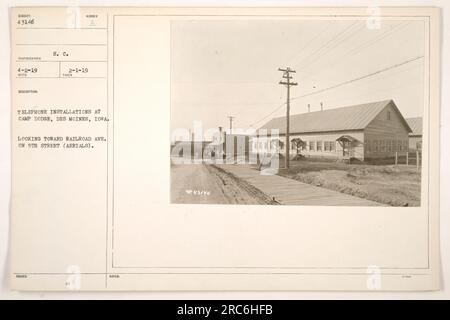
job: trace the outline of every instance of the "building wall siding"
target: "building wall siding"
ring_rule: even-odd
[[[422,136],[409,136],[409,150],[412,151],[421,150],[422,146]]]
[[[338,158],[342,157],[342,146],[335,140],[344,135],[349,135],[358,140],[358,141],[353,144],[352,157],[357,159],[364,160],[364,132],[362,131],[354,131],[330,132],[306,134],[298,134],[294,133],[290,135],[290,142],[294,139],[298,138],[307,143],[307,146],[311,146],[314,141],[316,146],[318,141],[321,142],[321,150],[317,150],[317,146],[312,150],[308,147],[301,149],[300,153],[307,157],[330,158],[338,159]],[[264,152],[275,151],[272,149],[268,148],[269,144],[268,140],[276,139],[276,137],[269,137],[258,137],[260,138],[253,137],[250,141],[251,151],[255,153],[258,149],[258,143],[260,152]],[[325,142],[329,142],[334,143],[334,150],[330,151],[325,151]],[[285,136],[281,134],[278,138],[285,144]],[[290,154],[295,155],[297,149],[293,149],[291,144]],[[285,153],[284,145],[280,152]]]
[[[403,123],[399,114],[394,109],[392,105],[388,105],[384,110],[380,112],[364,130],[365,140],[365,145],[364,156],[366,159],[375,158],[383,158],[395,156],[395,152],[408,152],[408,138],[409,133]]]

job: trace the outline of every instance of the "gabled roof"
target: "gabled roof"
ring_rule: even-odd
[[[405,119],[412,130],[413,131],[409,134],[413,136],[416,135],[422,135],[422,117],[417,117],[415,118],[409,118]]]
[[[313,112],[298,114],[290,116],[290,133],[303,133],[326,132],[354,130],[362,130],[387,106],[391,104],[399,114],[402,121],[409,132],[411,131],[407,123],[392,100],[385,100],[383,101],[375,102],[356,105]],[[285,134],[286,121],[286,117],[279,117],[271,120],[260,128],[268,130],[274,129],[278,129],[280,134]]]

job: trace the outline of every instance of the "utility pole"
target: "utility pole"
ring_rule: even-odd
[[[232,133],[232,125],[233,119],[236,117],[232,116],[228,116],[230,124],[230,136]]]
[[[283,72],[283,74],[282,78],[286,80],[281,80],[278,84],[285,85],[287,89],[287,98],[286,102],[287,106],[286,121],[286,130],[285,151],[286,149],[285,156],[285,168],[288,169],[289,167],[289,157],[290,157],[289,153],[290,149],[289,137],[290,131],[289,133],[290,127],[289,129],[290,121],[290,87],[298,85],[296,82],[291,82],[292,77],[290,73],[295,73],[295,70],[293,70],[288,67],[284,68],[286,69],[280,68],[277,70]]]

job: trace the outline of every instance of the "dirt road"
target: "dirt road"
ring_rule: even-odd
[[[203,164],[188,164],[184,165],[172,165],[171,170],[171,203],[188,203],[211,204],[226,204],[227,202],[226,198],[216,180],[214,176],[211,175]]]
[[[171,164],[171,203],[200,204],[266,204],[271,201],[257,190],[252,189],[251,187],[240,185],[237,181],[213,166],[204,164]]]

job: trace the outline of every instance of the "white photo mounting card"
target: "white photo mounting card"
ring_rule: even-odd
[[[209,8],[11,7],[12,156],[11,243],[11,288],[21,290],[438,290],[440,286],[439,261],[439,150],[440,33],[439,9],[422,7],[300,8]]]

